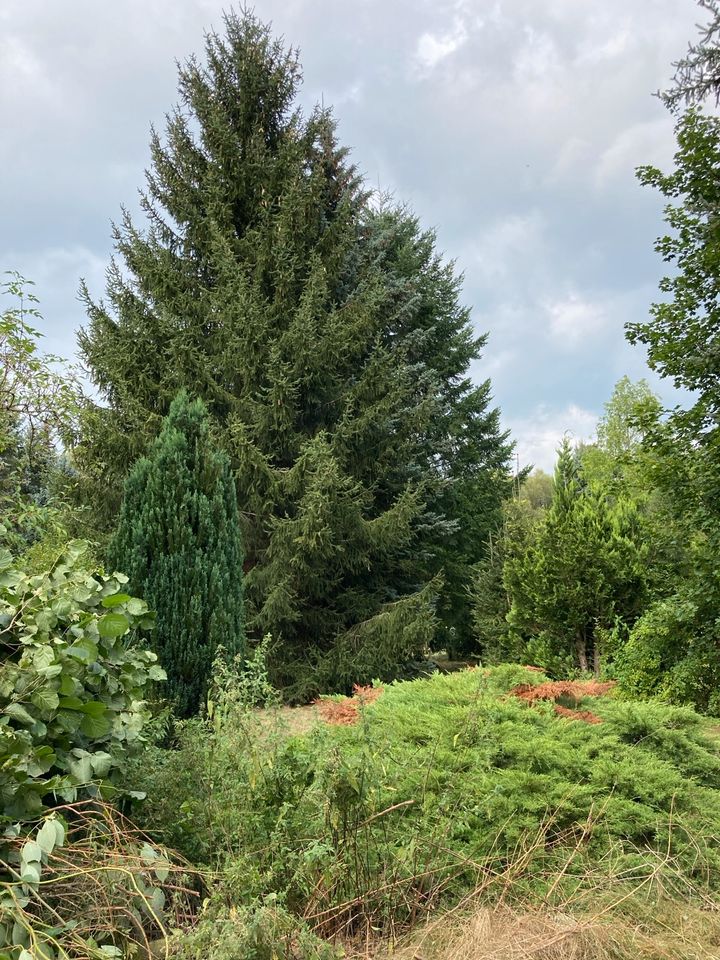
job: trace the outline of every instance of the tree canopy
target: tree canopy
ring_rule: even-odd
[[[87,479],[85,490],[111,523],[127,467],[146,450],[179,388],[186,387],[205,402],[218,443],[230,456],[237,486],[246,554],[247,625],[255,634],[273,633],[278,681],[303,687],[343,685],[391,673],[402,661],[420,656],[436,631],[435,599],[449,627],[462,619],[469,572],[508,486],[509,443],[490,404],[490,383],[473,384],[468,371],[484,347],[460,301],[460,278],[435,250],[435,239],[407,210],[372,201],[337,137],[331,113],[319,107],[305,117],[295,103],[301,76],[298,59],[249,13],[226,15],[224,35],[208,34],[204,62],[192,58],[179,68],[180,105],[168,115],[164,139],[153,131],[142,229],[126,213],[114,233],[118,260],[110,271],[105,302],[94,302],[85,290],[89,324],[80,336],[81,351],[104,403],[87,405],[78,459]],[[340,674],[337,649],[346,651]]]

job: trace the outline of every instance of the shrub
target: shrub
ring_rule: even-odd
[[[145,824],[163,840],[219,868],[226,901],[244,906],[271,890],[278,892],[288,910],[309,920],[313,928],[327,934],[401,926],[436,906],[455,903],[490,877],[515,879],[518,891],[537,897],[556,889],[571,892],[598,863],[608,863],[630,881],[654,862],[659,871],[667,859],[682,876],[700,884],[716,883],[720,858],[716,835],[720,814],[720,761],[693,710],[618,701],[611,696],[581,700],[602,722],[591,726],[555,715],[552,703],[529,705],[507,694],[519,684],[542,683],[543,675],[513,665],[393,684],[362,711],[360,724],[343,727],[317,726],[310,734],[292,737],[273,727],[268,714],[238,709],[231,697],[208,721],[194,721],[182,729],[176,751],[159,751],[143,767],[140,785],[150,793]]]
[[[0,795],[2,806],[0,821],[33,819],[59,797],[66,802],[110,792],[122,773],[126,760],[144,743],[144,728],[151,714],[144,699],[149,682],[165,679],[155,654],[130,641],[134,633],[151,628],[153,620],[144,601],[122,592],[126,577],[88,573],[83,561],[88,545],[74,540],[48,573],[29,576],[16,566],[8,552],[0,550]]]
[[[196,928],[178,940],[172,956],[178,960],[205,960],[211,956],[214,960],[297,960],[336,960],[340,955],[331,945],[315,936],[305,925],[276,902],[276,897],[270,896],[260,903],[251,907],[236,909],[214,904],[207,909]]]
[[[100,960],[154,956],[153,947],[167,947],[170,930],[190,921],[196,909],[200,879],[185,864],[174,862],[168,853],[157,848],[111,805],[95,800],[65,806],[43,818],[29,831],[17,825],[6,830],[3,854],[4,869],[0,877],[0,956],[5,960],[69,960]]]
[[[227,456],[212,446],[206,409],[202,401],[190,401],[183,391],[174,400],[161,431],[148,456],[137,461],[127,479],[119,523],[108,550],[109,567],[127,572],[131,588],[144,596],[157,612],[158,624],[154,645],[168,674],[167,691],[181,717],[195,714],[203,704],[217,648],[222,645],[231,657],[243,651],[242,551],[235,487]]]
[[[716,596],[698,576],[681,585],[677,593],[650,606],[634,627],[616,665],[616,674],[623,689],[631,696],[656,696],[671,703],[692,704],[695,708],[720,717],[720,658],[718,654],[718,624],[716,606]]]

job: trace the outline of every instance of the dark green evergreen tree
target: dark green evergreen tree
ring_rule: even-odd
[[[184,391],[172,403],[159,435],[147,454],[136,462],[128,475],[117,529],[109,543],[108,566],[129,576],[129,592],[143,597],[158,616],[153,642],[168,678],[167,692],[180,716],[196,714],[204,700],[212,665],[219,645],[232,657],[244,649],[242,578],[243,558],[235,488],[228,458],[213,446],[206,409],[200,400],[190,401]]]
[[[490,404],[489,385],[473,386],[467,373],[483,347],[458,299],[460,280],[435,251],[434,238],[405,210],[373,207],[336,136],[334,120],[324,108],[304,117],[294,104],[301,76],[297,56],[274,40],[252,15],[226,16],[224,35],[209,34],[204,64],[192,58],[180,70],[181,105],[168,117],[165,139],[152,133],[152,162],[143,199],[148,224],[140,230],[126,214],[114,233],[120,264],[110,270],[106,304],[87,299],[89,324],[80,337],[81,350],[105,404],[87,406],[78,458],[89,494],[110,525],[116,507],[106,485],[118,487],[129,465],[147,449],[176,390],[185,385],[205,401],[219,441],[231,458],[242,507],[249,630],[273,634],[275,679],[299,697],[392,673],[400,662],[419,656],[436,635],[436,600],[443,568],[450,573],[440,612],[452,618],[462,604],[472,549],[462,511],[469,502],[477,526],[491,525],[504,489],[509,447]]]

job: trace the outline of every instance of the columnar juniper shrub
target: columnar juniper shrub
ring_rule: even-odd
[[[217,649],[222,646],[231,658],[244,649],[242,578],[243,558],[235,487],[227,456],[213,447],[207,410],[201,401],[191,401],[183,390],[173,401],[160,433],[147,455],[136,462],[126,482],[119,522],[108,549],[109,566],[128,575],[131,589],[145,597],[158,615],[154,646],[168,675],[167,693],[180,717],[196,713],[203,704]]]

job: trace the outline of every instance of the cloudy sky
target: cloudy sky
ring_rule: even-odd
[[[437,230],[439,246],[465,273],[464,293],[479,330],[491,332],[488,348],[474,375],[492,378],[495,398],[516,440],[521,461],[550,468],[562,432],[588,438],[616,380],[624,374],[646,376],[643,352],[624,343],[624,322],[646,315],[663,268],[652,244],[662,229],[662,200],[635,181],[634,168],[643,162],[669,166],[673,153],[673,123],[652,91],[666,85],[701,16],[692,0],[313,0],[257,0],[256,12],[301,51],[305,78],[303,99],[308,105],[322,98],[335,106],[341,136],[371,185],[394,193]],[[133,210],[148,157],[148,130],[175,101],[175,60],[202,49],[203,30],[219,24],[228,0],[0,0],[0,270],[15,269],[36,282],[48,349],[71,357],[83,313],[76,294],[80,276],[98,296],[111,249],[110,226],[123,204]],[[668,401],[671,388],[649,378]]]

